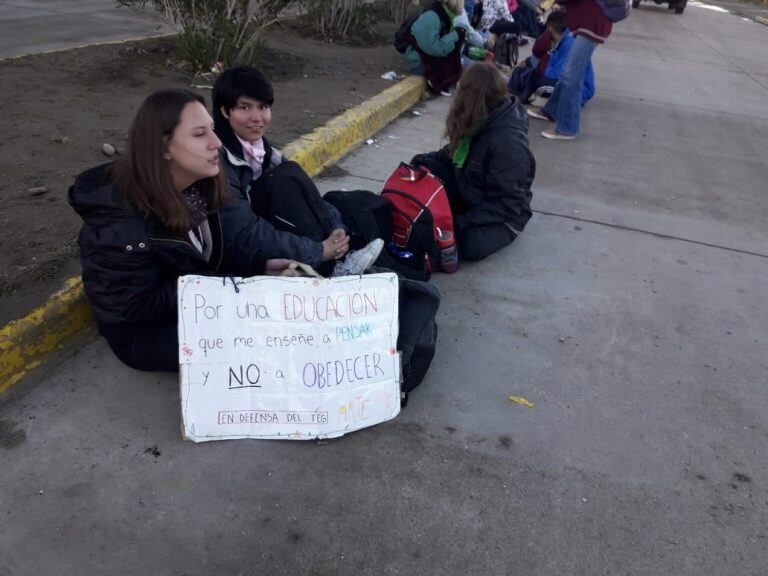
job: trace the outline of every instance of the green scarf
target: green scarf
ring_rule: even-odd
[[[442,7],[446,13],[449,17],[451,22],[449,32],[453,31],[455,29],[454,22],[456,15],[444,4],[442,4]]]
[[[476,135],[485,124],[487,119],[482,119],[470,128],[467,132],[460,140],[453,154],[453,164],[458,168],[463,168],[468,156],[470,146],[472,138]]]

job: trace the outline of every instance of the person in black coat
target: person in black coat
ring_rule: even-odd
[[[213,122],[200,97],[186,90],[167,90],[154,93],[143,102],[131,126],[126,153],[115,164],[98,166],[80,174],[69,191],[69,201],[84,221],[79,237],[84,289],[100,332],[121,361],[140,370],[178,371],[177,308],[177,279],[184,275],[238,275],[277,274],[292,264],[288,259],[265,259],[252,232],[253,216],[246,204],[227,200],[227,184],[219,166],[220,141],[212,130]]]
[[[220,158],[233,196],[247,201],[257,217],[254,223],[254,233],[260,235],[262,247],[275,257],[290,258],[310,265],[326,276],[360,274],[374,262],[384,243],[376,240],[360,250],[349,252],[349,239],[340,214],[334,206],[324,201],[312,180],[297,163],[284,159],[265,137],[271,123],[274,97],[272,83],[258,70],[249,66],[238,66],[225,70],[216,81],[212,92],[214,130],[223,143]]]
[[[415,156],[411,163],[425,166],[444,182],[455,222],[459,257],[465,260],[480,260],[509,244],[523,231],[532,214],[530,206],[532,195],[531,186],[535,177],[535,159],[528,145],[528,122],[525,110],[518,100],[509,97],[505,83],[497,68],[492,63],[477,62],[464,72],[446,121],[446,136],[449,142],[442,150]]]

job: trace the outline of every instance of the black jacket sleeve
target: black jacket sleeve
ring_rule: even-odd
[[[225,167],[229,184],[230,198],[222,207],[220,211],[224,233],[225,253],[229,255],[228,262],[232,264],[249,266],[248,262],[253,259],[263,261],[274,258],[284,258],[291,259],[317,267],[322,262],[323,252],[322,244],[309,238],[276,229],[270,222],[254,213],[244,189],[245,174],[240,174],[238,168],[226,162]]]
[[[124,322],[145,324],[149,323],[174,322],[177,317],[176,291],[178,275],[164,264],[145,242],[143,248],[132,244],[129,252],[126,246],[117,246],[98,241],[100,230],[86,225],[81,232],[79,241],[83,268],[84,289],[98,321],[110,323],[120,323]]]
[[[471,208],[455,219],[460,229],[486,224],[509,223],[520,232],[530,217],[531,186],[535,172],[535,162],[529,149],[513,137],[492,139],[482,159],[471,160],[466,167],[461,194]]]

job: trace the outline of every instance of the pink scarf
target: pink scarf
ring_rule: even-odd
[[[265,150],[262,138],[252,143],[248,142],[236,135],[240,143],[241,143],[245,159],[253,170],[253,180],[257,179],[262,174],[262,167],[265,155]]]

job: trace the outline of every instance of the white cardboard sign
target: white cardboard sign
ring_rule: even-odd
[[[400,360],[396,348],[398,333],[398,287],[396,274],[386,273],[325,279],[274,277],[231,278],[187,276],[178,279],[179,341],[182,429],[185,438],[197,442],[238,438],[297,439],[331,438],[394,418],[400,411]]]

